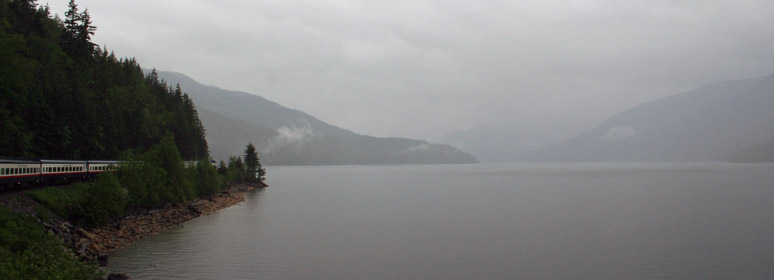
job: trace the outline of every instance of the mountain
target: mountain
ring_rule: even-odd
[[[425,141],[401,138],[381,138],[362,135],[331,125],[303,112],[285,107],[259,96],[243,92],[226,90],[211,86],[203,85],[180,73],[159,71],[159,76],[170,84],[179,84],[198,107],[199,116],[206,129],[208,143],[212,156],[216,159],[225,159],[233,155],[241,155],[245,145],[250,142],[257,146],[262,163],[269,165],[312,165],[345,164],[425,164],[448,163],[477,163],[476,158],[449,145],[429,143]]]
[[[752,146],[739,150],[731,155],[728,161],[737,162],[774,162],[774,138],[772,141]]]
[[[581,132],[580,126],[567,123],[548,120],[528,119],[485,125],[451,133],[444,136],[444,142],[470,153],[483,162],[519,162],[530,161],[541,151],[546,148]]]
[[[752,79],[723,82],[706,86],[687,92],[643,104],[620,113],[588,131],[568,140],[546,149],[540,156],[540,160],[557,161],[725,161],[735,158],[753,157],[757,149],[765,149],[767,143],[774,141],[774,75]]]

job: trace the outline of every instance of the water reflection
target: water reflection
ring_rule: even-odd
[[[138,279],[510,279],[516,278],[539,279],[698,279],[717,278],[740,279],[765,279],[774,273],[770,262],[774,255],[774,165],[692,164],[633,164],[625,165],[585,164],[512,165],[288,167],[271,169],[272,186],[265,190],[248,193],[245,202],[217,213],[188,222],[183,227],[144,240],[116,253],[111,260],[110,269],[127,273]]]

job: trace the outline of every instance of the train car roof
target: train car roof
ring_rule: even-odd
[[[4,163],[9,164],[7,163],[14,164],[31,164],[40,163],[40,161],[38,160],[33,159],[15,158],[0,158],[0,163]]]
[[[86,164],[87,162],[88,161],[82,160],[43,160],[43,159],[39,161],[44,164]]]
[[[119,163],[119,161],[111,160],[88,160],[88,163],[93,164],[91,163],[106,164],[112,164]]]

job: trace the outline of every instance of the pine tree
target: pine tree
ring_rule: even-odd
[[[244,158],[244,162],[246,166],[246,169],[249,181],[255,181],[260,165],[257,153],[252,143],[249,143],[246,147]]]

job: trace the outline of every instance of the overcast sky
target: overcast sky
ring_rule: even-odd
[[[205,84],[257,94],[291,108],[299,109],[337,126],[374,136],[400,136],[436,140],[445,133],[492,123],[534,120],[589,126],[634,105],[717,81],[762,76],[774,72],[774,0],[585,1],[462,1],[420,0],[403,1],[291,0],[230,0],[208,1],[178,0],[79,0],[79,8],[87,8],[98,30],[93,40],[122,56],[136,57],[143,67],[180,72]],[[40,5],[48,2],[53,12],[62,16],[68,0],[39,0]]]

